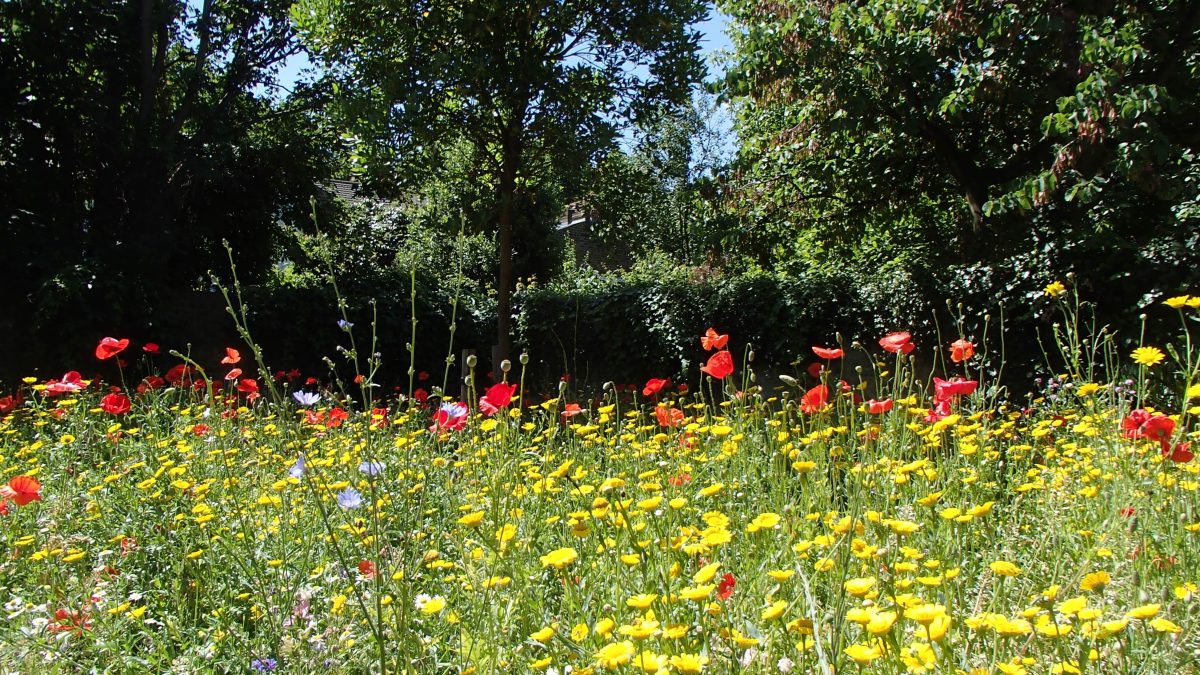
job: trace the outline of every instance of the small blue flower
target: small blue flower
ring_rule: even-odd
[[[379,475],[384,470],[385,466],[382,462],[374,461],[365,461],[360,464],[359,468],[360,472],[373,477]]]
[[[272,658],[264,658],[260,659],[252,659],[251,666],[255,671],[263,672],[274,671],[278,665],[276,660]]]
[[[350,322],[343,319],[339,319],[336,324],[343,330],[347,331],[353,328],[354,324]]]
[[[305,458],[303,454],[300,454],[296,462],[289,470],[289,475],[293,478],[300,479],[304,474],[306,470]]]
[[[300,390],[293,393],[293,397],[300,406],[310,406],[316,403],[321,399],[321,395],[317,393]]]
[[[348,487],[337,495],[337,501],[341,508],[349,510],[356,509],[362,506],[363,502],[362,495],[355,488]]]

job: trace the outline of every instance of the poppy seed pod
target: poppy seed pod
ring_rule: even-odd
[[[527,365],[529,362],[529,357],[528,353],[524,352],[519,356],[519,362],[523,365]]]
[[[476,355],[472,354],[467,357],[466,362],[467,366],[472,369],[476,367],[478,359]]]
[[[500,366],[502,372],[507,373],[511,371],[512,365],[511,360],[506,359],[501,362]]]

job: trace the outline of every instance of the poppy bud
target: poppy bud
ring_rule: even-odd
[[[753,362],[755,357],[755,352],[752,350],[748,351],[747,360],[749,362]]]
[[[603,391],[612,391],[615,386],[614,382],[610,381],[606,381],[602,386]]]
[[[506,359],[501,362],[500,367],[502,372],[507,373],[511,370],[512,364],[510,360]]]
[[[527,365],[529,361],[529,356],[527,352],[523,352],[519,357],[519,360],[522,365]]]
[[[787,375],[780,375],[779,378],[784,384],[791,386],[798,386],[798,382],[794,377]]]
[[[466,362],[467,366],[472,369],[476,367],[477,363],[477,355],[472,354],[467,357]]]

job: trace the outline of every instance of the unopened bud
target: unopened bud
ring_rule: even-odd
[[[753,362],[755,357],[755,352],[752,350],[748,351],[747,360],[749,362]]]

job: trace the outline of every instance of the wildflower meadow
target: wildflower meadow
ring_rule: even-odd
[[[524,383],[524,356],[503,368],[503,379],[456,400],[450,374],[410,373],[410,389],[385,397],[374,384],[373,359],[349,382],[268,368],[253,342],[208,363],[163,346],[108,336],[58,379],[27,379],[0,399],[0,603],[0,668],[6,672],[689,673],[1194,673],[1200,660],[1200,469],[1192,450],[1200,407],[1200,346],[1192,343],[1200,296],[1175,296],[1158,305],[1132,353],[1104,331],[1089,332],[1077,289],[1055,281],[1039,300],[1062,317],[1043,341],[1049,372],[1030,393],[1003,388],[980,364],[1003,355],[984,321],[960,316],[952,336],[915,336],[904,330],[824,345],[799,345],[810,356],[794,375],[757,374],[753,350],[730,352],[726,327],[696,326],[694,349],[702,371],[685,382],[650,374],[633,388],[611,384],[585,398],[567,385],[543,394]]]

